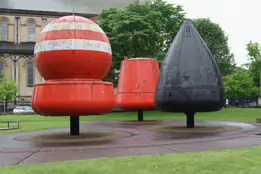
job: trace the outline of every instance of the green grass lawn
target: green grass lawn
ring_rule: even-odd
[[[0,168],[0,174],[51,174],[49,173],[57,174],[173,174],[244,174],[260,174],[261,168],[261,147],[252,147],[254,148],[238,149],[219,151],[213,151],[197,153],[191,153],[172,155],[168,155],[145,157],[119,158],[82,161],[51,163],[36,165],[20,166]]]
[[[33,116],[0,116],[0,122],[7,121],[20,121],[21,129],[17,130],[5,131],[0,131],[1,133],[30,132],[30,131],[39,130],[68,127],[69,125],[69,117],[55,117]],[[249,122],[255,122],[257,117],[261,117],[261,109],[255,108],[228,108],[223,110],[219,112],[205,113],[196,113],[196,120],[224,120],[228,121]],[[84,123],[87,121],[92,121],[115,120],[137,120],[137,112],[122,112],[120,113],[112,113],[101,116],[85,116],[81,117],[81,122]],[[165,113],[157,111],[151,111],[149,112],[145,112],[144,115],[145,119],[149,120],[150,119],[155,119],[182,120],[186,118],[184,114],[180,113],[174,114],[176,113]],[[0,127],[6,126],[6,124],[0,123]]]

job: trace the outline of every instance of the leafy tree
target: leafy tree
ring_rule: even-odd
[[[183,6],[170,4],[162,0],[150,0],[152,1],[148,1],[148,3],[144,4],[132,4],[126,9],[129,11],[135,12],[141,16],[145,16],[147,19],[152,25],[154,30],[159,33],[164,39],[163,43],[162,44],[163,48],[162,49],[164,52],[167,51],[171,44],[179,29],[185,18],[185,13],[182,7]],[[158,18],[154,18],[154,14],[158,16]],[[161,60],[165,57],[165,53],[163,57]]]
[[[120,69],[121,62],[126,56],[131,57],[149,57],[153,58],[157,60],[161,63],[165,56],[167,50],[169,46],[176,34],[178,30],[184,19],[184,14],[183,10],[181,6],[176,6],[167,3],[161,0],[154,0],[143,4],[135,3],[123,10],[119,10],[114,8],[102,11],[97,17],[98,21],[97,22],[109,37],[113,52],[113,60],[112,71],[108,74],[107,80],[114,81],[114,76],[118,76],[114,71]]]
[[[117,72],[115,71],[120,69],[121,62],[126,56],[131,57],[150,57],[156,59],[161,64],[172,42],[185,18],[185,13],[182,6],[170,4],[162,0],[152,0],[142,4],[137,2],[128,6],[128,7],[122,10],[119,10],[115,8],[104,10],[97,17],[97,22],[109,37],[113,52],[113,63],[111,71],[106,80],[112,81],[116,84],[115,76],[117,77]],[[235,62],[234,61],[233,54],[230,53],[227,42],[227,36],[225,36],[224,32],[219,25],[212,22],[208,19],[197,19],[193,21],[199,32],[212,52],[223,76],[224,75],[230,74],[234,69]]]
[[[251,75],[247,70],[240,68],[237,71],[232,74],[223,78],[226,91],[226,94],[228,98],[250,98],[255,97],[257,96],[259,92],[259,88],[254,85],[254,83],[253,79]]]
[[[193,20],[193,23],[201,36],[206,43],[206,44],[209,48],[220,70],[221,74],[226,76],[226,75],[230,74],[234,71],[235,67],[235,64],[234,55],[230,53],[230,51],[228,45],[228,38],[225,34],[221,27],[217,24],[212,22],[210,19],[206,18],[199,18],[201,19],[197,19]]]
[[[16,85],[15,81],[9,81],[3,71],[2,74],[2,78],[0,82],[0,99],[5,101],[6,105],[5,103],[5,111],[7,108],[7,102],[8,100],[12,100],[16,98],[16,95],[18,91],[18,89]]]
[[[249,63],[247,64],[247,68],[249,68],[249,70],[253,78],[255,86],[259,86],[260,88],[260,83],[261,65],[261,47],[259,43],[255,42],[249,42],[247,45],[248,54],[249,58]]]

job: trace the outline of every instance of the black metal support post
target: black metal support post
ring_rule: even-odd
[[[189,112],[185,113],[187,118],[186,122],[187,120],[187,128],[195,128],[195,118],[194,120],[195,113],[193,112]]]
[[[138,110],[138,121],[143,121],[144,120],[143,115],[143,110]]]
[[[14,79],[16,83],[16,74],[17,68],[16,70],[17,59],[12,60],[14,61]],[[17,104],[17,97],[15,97],[14,102],[15,107]],[[16,93],[16,95],[17,95],[17,94]]]
[[[79,116],[70,116],[70,135],[75,136],[81,135],[80,134],[80,121]]]

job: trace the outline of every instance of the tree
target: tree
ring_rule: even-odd
[[[249,42],[247,45],[248,54],[249,58],[249,63],[247,64],[247,68],[248,68],[253,78],[255,86],[256,86],[260,87],[260,83],[261,65],[261,47],[259,43],[255,42]]]
[[[112,68],[106,80],[112,81],[117,86],[117,79],[114,78],[119,75],[114,71],[120,69],[121,62],[126,56],[131,57],[149,57],[158,60],[160,66],[170,46],[185,18],[185,13],[182,6],[170,4],[162,0],[153,0],[145,3],[144,5],[137,2],[128,6],[127,8],[120,10],[114,8],[105,10],[100,13],[97,18],[97,22],[109,37],[113,52],[113,63]],[[195,19],[193,22],[215,58],[222,75],[227,75],[234,71],[235,66],[234,57],[230,52],[227,41],[228,39],[224,32],[219,25],[212,22],[208,19]]]
[[[251,75],[247,70],[240,68],[237,71],[232,74],[228,76],[224,77],[224,85],[226,90],[226,94],[227,98],[250,98],[255,97],[257,96],[259,92],[259,88],[254,85],[254,83],[253,79]]]
[[[221,74],[225,76],[232,73],[233,72],[235,68],[235,64],[234,55],[230,53],[230,51],[228,45],[228,38],[225,34],[221,27],[218,24],[211,22],[211,20],[207,18],[203,18],[199,19],[194,19],[193,22],[199,33],[203,39],[210,50],[220,70]]]
[[[182,7],[183,6],[170,4],[162,0],[152,0],[147,3],[142,5],[132,4],[126,9],[133,12],[134,12],[140,15],[141,16],[146,16],[147,20],[153,25],[153,29],[157,32],[162,36],[163,36],[164,40],[162,44],[163,48],[162,47],[163,52],[166,52],[170,46],[185,18],[185,13]],[[161,17],[156,18],[159,20],[155,20],[154,15],[157,14]],[[164,56],[159,60],[161,60],[165,57],[165,53]]]
[[[5,110],[7,110],[7,102],[8,100],[12,100],[16,98],[16,95],[18,91],[18,89],[16,85],[15,81],[9,81],[6,76],[4,72],[2,72],[2,79],[0,83],[0,99],[5,101],[6,105],[5,103]]]
[[[97,17],[98,23],[108,36],[109,37],[113,52],[113,62],[112,69],[107,78],[107,80],[113,81],[116,86],[117,84],[114,77],[118,75],[115,71],[120,69],[121,62],[126,56],[131,57],[148,57],[156,59],[161,63],[165,56],[166,52],[170,45],[184,19],[184,13],[182,7],[169,4],[161,0],[155,0],[143,4],[135,3],[126,8],[127,9],[119,10],[114,8],[102,11]]]

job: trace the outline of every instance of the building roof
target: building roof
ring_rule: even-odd
[[[1,0],[0,7],[0,9],[24,10],[33,11],[38,11],[59,12],[68,12],[70,13],[74,11],[75,13],[94,14],[99,14],[103,9],[114,8],[118,8],[120,9],[125,7],[130,4],[135,2],[135,0]]]

